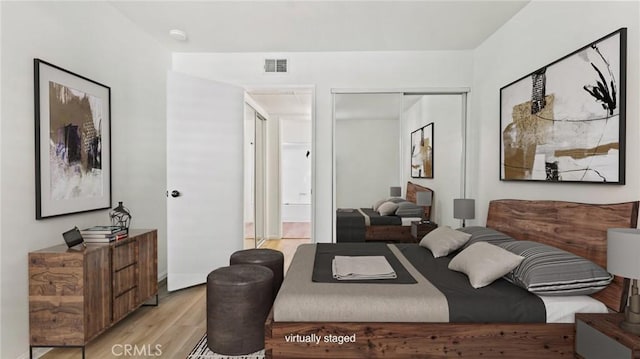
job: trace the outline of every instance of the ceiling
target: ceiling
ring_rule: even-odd
[[[474,49],[528,3],[522,0],[496,1],[472,0],[465,1],[457,0],[440,1],[426,0],[400,1],[345,1],[341,0],[319,1],[298,0],[294,1],[248,1],[244,0],[228,1],[203,0],[195,1],[166,1],[162,0],[134,1],[109,0],[111,5],[172,52],[307,52],[336,51],[417,51]],[[397,118],[400,104],[398,96],[374,94],[336,96],[336,118],[377,118],[382,119]],[[312,107],[311,91],[298,89],[260,89],[247,91],[270,114],[310,116]],[[168,35],[171,29],[184,30],[188,36],[187,42],[176,41]]]
[[[475,0],[423,1],[303,1],[128,1],[110,0],[113,6],[172,52],[306,52],[329,51],[400,51],[459,50],[474,49],[527,4],[529,0],[491,1]],[[187,31],[188,39],[185,43],[170,38],[168,33],[172,28]]]

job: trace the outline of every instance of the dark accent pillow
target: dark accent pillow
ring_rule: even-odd
[[[472,235],[469,241],[461,248],[464,249],[470,246],[471,244],[482,241],[497,245],[501,243],[515,241],[515,239],[503,233],[498,231],[491,228],[484,227],[478,226],[468,226],[470,227],[458,228],[458,230]]]
[[[549,245],[530,241],[514,241],[499,244],[499,246],[515,254],[525,258],[519,266],[505,276],[507,280],[529,291],[541,295],[554,296],[589,295],[604,289],[613,280],[613,276],[600,266],[585,258]]]

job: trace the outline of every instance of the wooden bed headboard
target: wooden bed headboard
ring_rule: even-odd
[[[417,199],[416,198],[416,193],[425,191],[431,193],[432,203],[433,206],[434,195],[434,191],[430,189],[413,183],[409,181],[406,187],[406,200],[411,202],[416,203]],[[424,209],[424,219],[430,220],[431,210],[431,206],[426,206]]]
[[[559,201],[541,201],[504,199],[490,201],[486,226],[497,230],[517,239],[535,241],[554,246],[589,259],[606,269],[607,251],[606,241],[608,228],[637,228],[639,201],[614,204],[588,204]],[[592,295],[613,310],[619,312],[623,311],[626,303],[629,284],[629,280],[616,276],[614,280],[606,289]]]

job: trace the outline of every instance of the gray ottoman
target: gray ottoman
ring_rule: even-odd
[[[237,251],[230,256],[230,265],[243,264],[253,264],[267,267],[272,270],[274,275],[273,286],[273,299],[275,299],[283,280],[284,270],[284,257],[282,252],[271,249],[249,249]]]
[[[219,268],[211,272],[207,278],[207,339],[209,348],[215,353],[226,355],[244,355],[253,353],[264,348],[264,325],[272,304],[273,272],[264,266],[242,264]]]

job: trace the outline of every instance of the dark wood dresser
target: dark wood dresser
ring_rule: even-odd
[[[34,347],[77,347],[82,348],[84,359],[84,348],[87,343],[155,296],[155,305],[158,299],[157,244],[157,230],[142,230],[130,229],[128,238],[109,243],[87,243],[86,248],[79,246],[70,249],[65,245],[54,246],[29,253],[29,297],[30,353]]]

